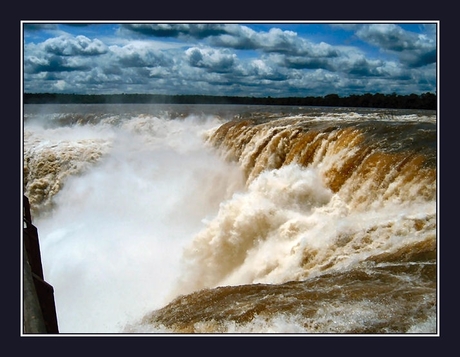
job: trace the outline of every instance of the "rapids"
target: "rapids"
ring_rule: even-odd
[[[46,277],[54,287],[61,331],[72,333],[436,333],[437,329],[437,129],[435,112],[336,108],[213,106],[87,106],[52,107],[26,106],[24,126],[24,194],[30,198],[35,224],[39,229]]]

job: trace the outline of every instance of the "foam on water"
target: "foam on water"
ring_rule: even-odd
[[[424,162],[423,153],[409,154],[399,149],[381,150],[388,136],[372,137],[375,126],[357,128],[349,122],[363,119],[363,114],[351,112],[345,115],[329,114],[348,123],[343,126],[329,123],[308,127],[319,118],[297,115],[258,124],[249,120],[227,121],[212,115],[190,115],[174,119],[152,115],[103,115],[94,120],[89,117],[58,117],[57,124],[48,122],[46,115],[28,120],[24,128],[24,187],[33,209],[34,224],[38,227],[45,278],[54,288],[60,331],[80,333],[102,332],[173,332],[300,333],[360,331],[372,322],[377,330],[385,332],[385,316],[397,330],[399,315],[385,315],[400,282],[411,284],[422,275],[411,294],[426,293],[425,314],[403,324],[411,332],[432,332],[435,328],[431,279],[426,283],[436,246],[435,168]],[[395,285],[388,285],[388,298],[381,302],[376,288],[373,303],[352,293],[344,300],[339,290],[328,300],[336,286],[365,282],[377,275],[383,279],[396,279]],[[236,305],[224,310],[215,300],[235,291],[218,288],[246,286],[255,295],[243,295]],[[326,277],[331,286],[300,285],[290,292],[289,282],[306,282]],[[207,316],[178,323],[186,315],[180,308],[190,305],[190,313],[208,311]],[[276,296],[272,306],[252,312],[253,307],[267,296]],[[401,304],[391,307],[397,312],[408,311],[404,295]],[[364,283],[356,288],[363,297],[373,285]],[[164,319],[154,320],[149,314],[163,308]],[[403,122],[417,122],[421,118],[407,113]],[[203,306],[201,290],[213,304]],[[307,300],[316,307],[310,311],[300,302]],[[270,288],[288,289],[275,294]],[[261,291],[258,284],[268,284]],[[216,318],[223,310],[227,315]]]
[[[109,130],[109,136],[100,125],[64,128],[74,134],[61,136],[61,130],[41,130],[39,140],[46,149],[46,155],[54,154],[53,173],[35,179],[48,178],[52,187],[59,177],[64,181],[58,192],[47,191],[53,203],[51,212],[37,216],[35,223],[39,230],[46,279],[54,286],[60,332],[111,332],[120,330],[123,324],[164,303],[164,298],[177,274],[177,267],[183,245],[203,226],[201,220],[215,213],[220,203],[243,185],[241,172],[235,165],[224,162],[211,152],[205,149],[201,134],[216,122],[193,117],[178,121],[149,117],[131,119]],[[75,173],[66,171],[65,161],[72,160],[74,164],[80,161],[89,162],[79,154],[69,157],[68,152],[76,152],[83,137],[89,137],[108,148],[98,160]],[[26,141],[26,155],[30,155],[31,160],[44,161],[45,152]],[[101,144],[93,149],[101,150]],[[42,205],[43,212],[49,207]],[[86,144],[86,150],[92,147]]]

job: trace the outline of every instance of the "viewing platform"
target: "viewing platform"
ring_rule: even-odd
[[[38,230],[32,223],[29,200],[25,195],[23,201],[23,214],[24,218],[23,237],[23,334],[55,334],[59,333],[54,297],[54,288],[44,280],[40,249],[39,243]]]

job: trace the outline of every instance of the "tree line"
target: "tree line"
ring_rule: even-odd
[[[207,95],[168,95],[146,94],[102,94],[98,95],[88,94],[29,93],[24,93],[23,98],[23,104],[112,104],[145,103],[178,104],[233,104],[256,105],[277,105],[310,106],[355,107],[387,108],[402,109],[420,109],[437,110],[437,95],[428,92],[420,95],[415,94],[405,95],[392,94],[370,93],[359,95],[351,95],[343,97],[336,94],[331,94],[321,97],[317,96],[297,97],[282,97],[278,98],[266,97],[211,96]]]

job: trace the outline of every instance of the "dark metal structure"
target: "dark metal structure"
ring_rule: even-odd
[[[59,334],[53,287],[44,280],[39,241],[38,232],[37,228],[33,225],[30,210],[30,206],[28,198],[24,195],[23,200],[23,214],[24,218],[23,237],[23,330],[24,334],[36,333],[49,334]]]

